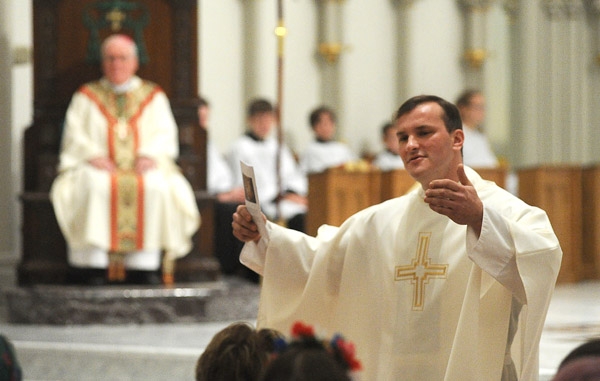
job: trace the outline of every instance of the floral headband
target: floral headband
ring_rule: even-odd
[[[356,357],[355,345],[351,342],[346,340],[342,335],[336,334],[329,340],[321,339],[317,338],[313,327],[302,322],[298,321],[293,324],[291,331],[291,336],[292,340],[289,344],[284,338],[278,338],[275,343],[275,352],[279,354],[283,352],[288,346],[294,342],[313,342],[319,344],[328,352],[336,358],[345,368],[351,372],[361,371],[362,367],[362,363]]]

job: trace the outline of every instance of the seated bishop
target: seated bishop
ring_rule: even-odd
[[[160,283],[159,269],[162,263],[163,281],[171,283],[174,260],[189,253],[192,247],[192,236],[200,226],[200,217],[192,188],[175,163],[178,153],[178,131],[167,97],[160,87],[135,75],[138,68],[137,46],[127,35],[111,35],[101,45],[103,77],[99,80],[85,84],[75,93],[67,110],[59,163],[59,174],[52,185],[51,198],[58,222],[68,245],[68,260],[72,270],[72,281],[94,284],[109,282]]]

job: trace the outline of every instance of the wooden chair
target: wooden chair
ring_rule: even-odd
[[[23,211],[22,231],[23,241],[22,257],[18,269],[18,281],[21,286],[43,283],[65,284],[68,267],[65,242],[57,223],[49,197],[49,189],[56,175],[64,115],[73,94],[81,84],[100,77],[97,49],[100,41],[110,34],[118,32],[132,35],[140,48],[140,77],[154,81],[164,89],[169,99],[179,129],[180,151],[179,165],[192,185],[202,217],[202,227],[194,238],[194,246],[191,253],[176,263],[175,281],[213,280],[218,274],[218,263],[214,258],[214,199],[206,193],[206,132],[198,126],[196,109],[197,101],[197,12],[196,0],[166,1],[162,0],[114,1],[80,0],[34,0],[33,10],[34,50],[34,121],[24,134],[24,190],[21,196]]]

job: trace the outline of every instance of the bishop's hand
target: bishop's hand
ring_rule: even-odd
[[[429,204],[430,208],[434,211],[448,217],[458,224],[471,226],[479,237],[483,218],[483,204],[472,184],[467,177],[462,164],[457,167],[457,174],[460,182],[449,179],[442,179],[434,180],[429,184],[429,188],[425,192],[425,197],[424,201]]]
[[[256,223],[254,222],[250,213],[245,205],[238,205],[236,211],[233,215],[233,220],[232,224],[233,234],[239,240],[244,242],[253,241],[258,242],[260,239],[260,235]],[[266,221],[266,218],[263,214],[263,217]]]

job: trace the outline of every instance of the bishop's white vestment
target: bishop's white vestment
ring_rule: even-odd
[[[154,253],[154,256],[142,255],[138,261],[125,261],[127,267],[144,270],[156,270],[160,264],[160,250],[164,250],[170,260],[186,255],[192,248],[191,237],[199,227],[200,218],[192,188],[174,162],[178,154],[177,127],[166,95],[156,84],[133,77],[128,85],[128,91],[116,93],[105,79],[84,85],[75,93],[67,111],[62,141],[58,176],[51,189],[51,198],[58,222],[69,246],[69,261],[73,266],[102,268],[108,265],[107,252]],[[111,157],[119,169],[113,173],[93,167],[87,160],[98,157]],[[132,170],[137,156],[146,156],[155,160],[157,167],[139,175]],[[80,253],[92,253],[89,257]]]
[[[357,157],[346,144],[336,141],[320,141],[316,140],[309,143],[303,152],[300,157],[300,166],[306,174],[317,173],[323,172],[327,169],[340,166],[349,162],[356,161]]]
[[[362,381],[422,380],[426,381],[445,380],[538,380],[538,349],[544,321],[561,262],[562,251],[545,212],[530,206],[488,181],[482,180],[471,168],[465,168],[484,205],[482,228],[479,237],[470,229],[432,211],[423,200],[424,192],[420,187],[405,195],[366,209],[352,216],[340,228],[323,225],[315,238],[268,223],[269,239],[246,243],[240,259],[244,264],[263,276],[258,324],[288,333],[293,322],[299,320],[315,325],[329,334],[338,332],[356,344],[357,356],[363,363]]]

